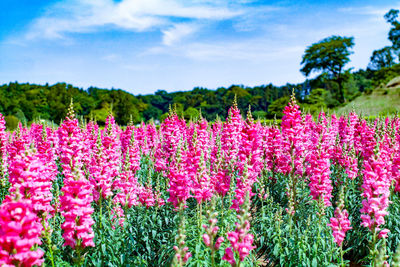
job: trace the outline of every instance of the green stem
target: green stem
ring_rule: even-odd
[[[372,252],[372,261],[371,261],[374,266],[376,256],[378,253],[377,249],[376,248],[376,242],[377,238],[376,231],[376,227],[373,227],[373,237],[371,246]]]
[[[202,202],[200,202],[199,218],[199,230],[201,233],[201,229],[202,217]]]
[[[48,228],[46,227],[46,223],[44,218],[42,218],[42,223],[44,230],[45,236],[50,254],[50,259],[52,267],[55,267],[54,262],[54,254],[53,254],[51,238],[50,239]]]
[[[102,192],[100,192],[99,203],[99,210],[100,208],[99,215],[99,229],[102,229]]]
[[[81,256],[81,239],[78,239],[76,247],[77,258],[76,261],[78,266],[82,266],[83,264],[84,258],[85,257]]]
[[[344,267],[345,267],[345,265],[343,259],[343,254],[344,256],[342,245],[341,243],[340,248],[341,262],[341,266]]]
[[[225,227],[224,222],[224,200],[222,195],[221,198],[221,213],[220,211],[221,217],[221,232],[224,232],[224,225]]]
[[[199,235],[200,233],[200,205],[201,204],[197,203],[197,218],[198,230]]]

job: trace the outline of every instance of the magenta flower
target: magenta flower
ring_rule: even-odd
[[[242,262],[249,255],[250,251],[257,247],[252,245],[254,239],[253,235],[248,233],[248,232],[250,228],[250,223],[246,220],[245,223],[244,227],[238,223],[236,223],[236,227],[235,231],[227,233],[227,238],[230,242],[232,249],[237,252],[239,256],[239,260]],[[230,255],[228,255],[228,258],[230,258]],[[230,252],[227,253],[230,254]]]
[[[42,229],[42,226],[37,216],[34,211],[30,200],[25,199],[13,198],[7,196],[3,203],[0,206],[0,266],[31,266],[35,265],[40,266],[44,262],[43,258],[44,252],[36,246],[41,245],[41,241],[40,237]]]
[[[121,161],[121,149],[119,137],[119,130],[111,114],[106,119],[105,129],[97,136],[97,148],[93,151],[96,152],[92,155],[89,167],[89,171],[91,179],[91,182],[94,188],[93,196],[96,202],[99,201],[100,195],[103,199],[107,199],[113,195],[112,191],[115,186],[113,183],[119,184],[118,177],[120,171]]]
[[[185,206],[186,208],[186,201],[191,195],[190,196],[191,187],[191,183],[185,170],[183,169],[172,168],[170,171],[168,175],[169,181],[169,187],[168,191],[170,194],[168,201],[172,203],[173,204],[175,208],[179,208],[182,204],[184,208]]]
[[[30,199],[33,210],[40,217],[45,216],[43,217],[51,216],[54,210],[51,203],[53,197],[51,192],[52,186],[52,181],[54,178],[54,169],[51,169],[42,159],[42,154],[35,154],[31,151],[27,150],[24,154],[17,154],[12,162],[11,162],[9,170],[9,180],[12,186],[10,189],[10,193],[22,192],[22,198]]]
[[[236,261],[235,261],[233,249],[232,247],[229,247],[225,249],[225,253],[223,257],[222,256],[222,260],[224,260],[231,264],[231,266],[235,266],[236,265]]]
[[[391,165],[390,156],[388,153],[390,139],[385,135],[379,145],[379,154],[372,156],[368,160],[364,162],[363,181],[362,187],[363,191],[362,195],[364,198],[362,202],[363,206],[360,212],[362,213],[361,217],[362,221],[361,225],[368,227],[371,231],[379,234],[379,237],[384,237],[388,234],[388,229],[380,229],[381,225],[385,224],[385,220],[384,218],[388,213],[387,209],[390,203],[389,198],[390,193],[391,179],[388,173],[388,170]]]
[[[224,157],[226,165],[229,165],[237,161],[237,156],[238,156],[241,137],[241,133],[243,125],[243,120],[240,111],[237,107],[235,103],[229,110],[227,120],[223,126],[221,136],[221,148],[222,156]]]
[[[341,209],[340,207],[337,207],[335,211],[335,217],[330,218],[330,224],[327,225],[332,228],[334,239],[338,246],[341,246],[344,239],[347,231],[353,228],[351,227],[350,226],[350,222],[348,218],[348,213],[346,209],[342,210]]]
[[[87,180],[82,176],[78,176],[74,179],[65,181],[65,185],[62,189],[63,194],[60,198],[61,208],[61,213],[65,219],[65,222],[61,225],[64,232],[63,236],[65,240],[64,245],[75,248],[77,242],[80,238],[82,247],[90,246],[94,246],[93,240],[94,236],[91,226],[95,223],[91,217],[93,210],[91,203],[93,200],[91,193],[92,193],[92,189]]]
[[[305,142],[306,138],[304,130],[305,129],[303,121],[299,107],[293,97],[289,103],[283,111],[284,115],[282,119],[281,129],[282,129],[283,144],[282,148],[286,158],[284,161],[288,165],[284,167],[280,167],[288,172],[284,174],[289,174],[289,172],[293,171],[295,175],[303,175],[303,165],[306,141]],[[291,163],[293,162],[294,170],[292,170]]]
[[[239,211],[240,207],[244,202],[247,193],[251,197],[253,194],[251,189],[261,172],[263,166],[262,155],[262,126],[258,123],[254,123],[250,112],[248,117],[242,128],[241,137],[241,143],[238,154],[238,161],[236,162],[236,166],[239,177],[236,182],[235,197],[232,201],[232,208]]]
[[[155,206],[156,202],[156,199],[152,189],[150,186],[145,186],[147,187],[142,186],[139,188],[139,192],[138,194],[140,203],[147,208],[154,206]]]
[[[160,172],[166,172],[170,164],[174,165],[175,163],[177,150],[181,140],[186,140],[186,133],[187,127],[185,121],[178,118],[177,114],[172,114],[164,120],[160,127],[160,142],[158,145],[154,155],[155,157],[155,169]]]
[[[202,119],[198,124],[191,123],[188,143],[189,148],[186,152],[186,160],[185,164],[188,175],[192,183],[192,192],[198,203],[211,199],[213,192],[209,168],[207,168],[207,162],[209,157],[210,139],[208,128],[208,124],[206,120]]]
[[[90,183],[86,178],[82,170],[83,165],[84,137],[82,132],[78,125],[78,120],[73,118],[73,113],[70,111],[69,117],[66,118],[58,130],[59,140],[59,154],[64,176],[64,185],[61,190],[63,195],[60,198],[60,203],[61,213],[65,220],[61,227],[64,232],[63,236],[65,240],[64,245],[73,247],[74,249],[79,242],[81,248],[88,246],[94,246],[93,240],[94,236],[92,226],[94,222],[91,216],[93,209],[90,204],[93,202],[92,187]]]
[[[8,139],[8,135],[6,131],[6,128],[4,116],[0,113],[0,175],[2,180],[3,173],[7,172],[6,171],[7,161],[7,153]]]

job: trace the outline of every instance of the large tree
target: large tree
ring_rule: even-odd
[[[344,71],[344,67],[350,60],[349,56],[353,53],[349,50],[354,46],[354,41],[353,37],[331,36],[311,45],[306,49],[301,62],[302,67],[301,71],[305,76],[309,76],[313,72],[327,73],[332,79],[336,81],[338,85],[339,101],[343,103],[345,101],[343,89],[343,78],[342,74]]]

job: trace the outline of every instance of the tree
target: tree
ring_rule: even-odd
[[[290,101],[290,96],[287,96],[277,99],[270,104],[268,108],[268,112],[271,118],[272,116],[272,119],[275,115],[279,119],[283,117],[283,111],[285,107]]]
[[[309,112],[314,115],[318,114],[322,111],[327,109],[327,104],[326,106],[325,99],[327,94],[326,90],[319,88],[317,88],[312,90],[310,94],[305,98],[304,102],[301,106],[305,111]]]
[[[344,70],[344,67],[350,60],[349,56],[353,53],[349,50],[354,46],[354,38],[352,37],[331,36],[311,45],[306,49],[301,62],[302,67],[301,72],[307,77],[313,72],[319,72],[326,73],[334,80],[338,83],[339,99],[342,104],[345,100],[342,86],[343,80],[342,74]]]
[[[388,23],[389,23],[393,26],[392,27],[389,32],[388,37],[388,38],[392,43],[394,49],[396,50],[400,49],[400,24],[398,20],[397,19],[399,14],[399,10],[391,9],[389,12],[384,15],[384,17]]]
[[[383,48],[378,50],[373,51],[373,53],[370,59],[369,68],[373,69],[374,70],[378,70],[385,67],[390,67],[394,65],[395,64],[395,60],[393,48],[389,46],[387,46]]]
[[[190,107],[186,109],[184,113],[184,117],[186,120],[193,119],[197,119],[199,117],[200,113],[198,110],[192,107]]]

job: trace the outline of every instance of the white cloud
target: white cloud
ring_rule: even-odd
[[[64,37],[66,33],[77,33],[94,32],[108,26],[134,31],[143,31],[155,29],[163,29],[166,34],[171,34],[175,36],[189,32],[189,27],[184,25],[176,25],[169,29],[165,30],[166,27],[171,27],[173,18],[178,19],[201,20],[220,20],[234,17],[241,14],[242,10],[232,10],[223,5],[217,5],[207,2],[202,4],[187,0],[123,0],[117,3],[111,0],[75,0],[58,3],[50,7],[44,15],[35,20],[26,36],[30,39],[41,38],[55,39]],[[167,44],[170,37],[165,37]]]
[[[224,42],[215,42],[211,43],[207,42],[192,42],[190,43],[177,45],[173,47],[154,47],[147,50],[142,56],[153,55],[163,55],[167,54],[176,57],[185,57],[200,62],[214,62],[235,61],[260,63],[265,62],[275,62],[284,58],[289,59],[299,58],[304,50],[303,46],[294,44],[292,45],[285,45],[280,42],[263,39],[252,39],[250,40],[239,41],[228,45]]]
[[[172,45],[178,42],[183,38],[194,33],[197,29],[199,25],[189,24],[176,24],[172,26],[172,27],[162,31],[163,33],[163,41],[162,39],[163,44],[167,45],[168,46]]]
[[[387,13],[391,8],[393,8],[394,7],[390,6],[379,8],[372,6],[364,6],[360,7],[353,7],[339,8],[338,10],[339,12],[350,13],[354,14],[367,15],[378,16],[383,17],[383,15]]]

